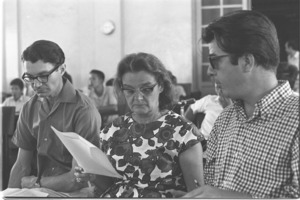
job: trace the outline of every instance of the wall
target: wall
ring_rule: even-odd
[[[5,37],[6,43],[4,57],[5,62],[2,71],[6,71],[7,82],[23,73],[20,61],[20,54],[26,47],[36,40],[43,39],[52,40],[58,43],[64,51],[66,56],[67,71],[72,75],[75,87],[80,88],[84,87],[87,83],[89,70],[96,68],[102,70],[108,79],[114,76],[117,64],[124,55],[129,53],[142,51],[152,53],[161,59],[168,69],[172,70],[178,78],[178,82],[191,82],[192,62],[192,54],[191,39],[192,35],[191,20],[191,0],[63,0],[4,0],[5,7],[4,14],[7,17],[4,19]],[[102,25],[108,20],[112,20],[116,26],[114,33],[110,35],[104,35],[102,32]],[[8,91],[7,83],[2,90]]]
[[[138,52],[142,51],[154,54],[163,62],[168,69],[172,71],[177,78],[179,82],[191,82],[192,78],[192,27],[191,18],[192,20],[191,5],[191,1],[187,0],[130,0],[124,2],[124,14],[122,18],[122,24],[124,27],[124,33],[123,37],[124,41],[124,52],[127,53]]]

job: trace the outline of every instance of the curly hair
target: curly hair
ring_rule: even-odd
[[[168,72],[162,62],[155,56],[151,54],[141,52],[137,53],[130,54],[126,56],[119,62],[117,72],[116,79],[114,83],[114,86],[117,93],[120,93],[123,84],[122,79],[125,73],[131,72],[135,73],[136,72],[144,71],[154,76],[158,84],[163,87],[163,91],[159,94],[159,110],[167,109],[171,109],[173,103],[172,92],[172,84]]]

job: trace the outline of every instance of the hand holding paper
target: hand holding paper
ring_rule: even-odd
[[[79,165],[79,166],[83,168],[85,173],[90,173],[119,178],[123,178],[114,168],[111,164],[107,157],[105,153],[103,152],[97,147],[79,135],[73,132],[61,132],[57,130],[52,126],[51,127],[62,142],[72,155]]]

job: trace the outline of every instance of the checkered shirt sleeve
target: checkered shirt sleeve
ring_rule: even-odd
[[[257,103],[252,117],[247,118],[242,105],[242,101],[237,101],[232,105],[226,108],[217,119],[208,142],[207,157],[205,168],[205,183],[222,189],[245,193],[249,194],[257,198],[300,198],[299,184],[299,96],[294,95],[286,81],[281,84]]]

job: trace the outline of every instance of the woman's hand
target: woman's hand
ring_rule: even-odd
[[[76,182],[81,183],[83,183],[94,182],[96,178],[96,175],[88,173],[83,173],[83,168],[77,166],[74,168],[75,170],[74,174],[76,178]]]

